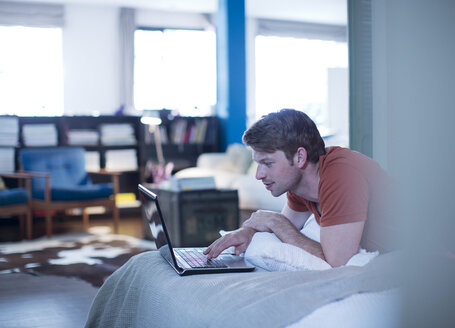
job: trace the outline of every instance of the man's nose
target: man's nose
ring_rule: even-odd
[[[258,166],[256,172],[256,178],[257,180],[261,180],[265,178],[265,174],[263,168],[262,170],[261,166]]]

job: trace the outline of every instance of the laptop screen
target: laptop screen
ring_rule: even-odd
[[[139,188],[142,201],[142,206],[143,216],[145,219],[147,224],[149,225],[151,234],[155,242],[157,248],[165,259],[177,265],[173,252],[171,251],[172,247],[170,243],[170,240],[165,224],[162,219],[162,214],[158,204],[157,197],[155,194],[141,185],[139,185]]]

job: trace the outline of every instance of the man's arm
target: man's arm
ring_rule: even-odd
[[[364,222],[356,222],[337,225],[326,227],[322,227],[320,233],[321,243],[316,242],[303,235],[300,230],[307,218],[304,219],[304,214],[285,207],[282,213],[286,213],[288,217],[277,213],[261,211],[253,214],[251,218],[244,223],[244,227],[249,227],[258,231],[273,232],[283,242],[299,247],[324,260],[334,267],[346,264],[349,259],[358,252],[359,245],[363,231],[364,226]]]
[[[229,247],[235,246],[237,255],[244,252],[250,243],[255,232],[273,232],[283,242],[299,247],[316,256],[324,260],[334,267],[346,264],[349,259],[358,252],[358,248],[363,231],[364,222],[357,222],[337,225],[321,228],[321,243],[315,242],[301,233],[300,230],[310,215],[310,212],[296,212],[286,206],[282,212],[283,214],[267,211],[257,211],[243,224],[241,228],[217,240],[203,252],[208,255],[209,259],[217,257],[223,251]],[[285,212],[289,217],[284,216]]]
[[[256,212],[244,223],[243,227],[251,228],[258,232],[273,232],[281,241],[301,248],[312,254],[325,260],[323,250],[320,243],[316,242],[302,234],[300,231],[304,224],[311,214],[311,212],[298,212],[291,209],[286,205],[283,209],[282,214],[278,213],[266,211],[260,211]]]
[[[241,228],[234,231],[218,239],[209,246],[204,252],[207,256],[208,259],[215,258],[223,251],[231,246],[235,246],[235,251],[237,255],[244,252],[250,243],[254,233],[261,231],[272,232],[267,226],[267,221],[275,216],[279,216],[285,219],[291,226],[295,226],[299,230],[301,229],[308,218],[312,214],[309,212],[297,212],[290,209],[286,204],[283,209],[282,214],[270,211],[262,211],[260,210],[252,214],[252,216],[243,224]]]
[[[322,249],[325,257],[325,260],[333,267],[344,265],[348,262],[351,257],[358,253],[359,249],[359,246],[363,232],[364,226],[364,221],[355,222],[336,225],[325,227],[321,227],[320,236]]]
[[[311,215],[312,213],[309,211],[304,212],[300,212],[293,210],[292,210],[286,203],[281,212],[281,214],[285,216],[289,221],[293,223],[294,226],[300,231],[303,227],[306,222]]]

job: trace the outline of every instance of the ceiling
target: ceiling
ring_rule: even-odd
[[[320,23],[339,25],[347,25],[347,0],[245,0],[246,11],[246,15],[250,17],[256,17],[274,19]],[[169,11],[195,12],[206,13],[214,13],[217,9],[217,0],[26,0],[30,2],[63,3],[91,5],[99,5],[120,6]],[[23,0],[12,0],[18,2]]]

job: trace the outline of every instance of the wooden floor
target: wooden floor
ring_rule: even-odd
[[[56,276],[32,276],[27,274],[17,273],[0,275],[0,328],[7,328],[77,328],[84,327],[91,304],[98,290],[84,281]],[[119,233],[139,238],[143,238],[142,223],[139,210],[121,212]],[[79,216],[54,218],[54,234],[62,234],[82,232],[82,221]],[[8,242],[20,240],[18,219],[0,219],[0,242]],[[106,216],[94,215],[90,220],[90,229],[112,229],[112,219]],[[34,218],[33,238],[45,236],[44,218]],[[242,223],[248,217],[251,212],[241,210],[240,217]]]
[[[87,282],[81,280],[62,277],[41,275],[37,276],[21,273],[0,275],[0,328],[17,328],[21,327],[28,328],[77,328],[84,327],[91,304],[98,290]],[[122,212],[119,229],[119,234],[142,238],[142,223],[139,210]],[[53,221],[54,234],[65,234],[82,232],[82,220],[80,216],[57,217]],[[0,219],[0,242],[8,242],[20,240],[18,219]],[[90,229],[97,229],[112,230],[112,219],[104,215],[94,215],[90,220]],[[33,237],[36,238],[45,236],[44,218],[34,218],[34,224]]]
[[[121,211],[120,217],[119,234],[127,235],[139,238],[143,237],[140,209],[128,209]],[[73,233],[83,232],[82,221],[81,216],[77,215],[66,216],[58,215],[52,219],[53,229],[53,234],[57,235]],[[16,218],[7,218],[5,219],[0,219],[0,242],[5,242],[18,241],[22,239],[19,227],[19,220]],[[113,221],[110,215],[105,214],[90,215],[90,228],[93,229],[99,228],[108,229],[113,233]],[[33,239],[45,236],[45,226],[44,217],[35,217],[33,220]]]

